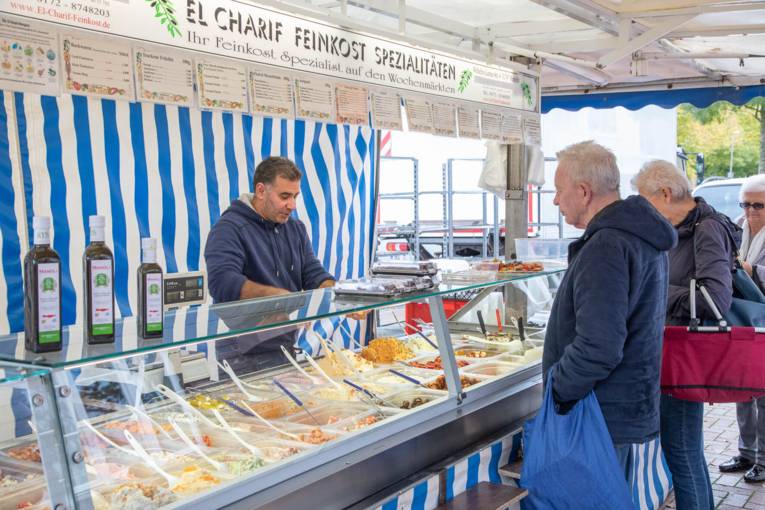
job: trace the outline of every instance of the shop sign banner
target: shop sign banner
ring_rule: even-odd
[[[234,0],[32,0],[0,0],[0,11],[79,28],[264,64],[338,78],[460,100],[537,112],[538,80],[535,76],[503,68],[483,65],[467,60],[347,30]]]
[[[34,93],[46,95],[58,95],[60,88],[60,65],[58,35],[50,31],[48,25],[35,24],[20,18],[0,16],[0,89]]]

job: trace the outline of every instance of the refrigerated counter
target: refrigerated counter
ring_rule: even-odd
[[[138,339],[133,318],[117,321],[115,344],[84,345],[79,326],[65,327],[63,351],[40,355],[23,350],[23,333],[0,337],[0,362],[3,369],[0,390],[7,405],[0,420],[7,439],[0,446],[0,509],[135,508],[343,508],[362,501],[501,430],[517,425],[536,411],[541,399],[541,356],[544,318],[564,269],[554,269],[532,274],[496,274],[495,279],[441,284],[426,291],[394,297],[340,297],[331,289],[217,305],[203,305],[166,313],[163,339]],[[284,357],[275,366],[244,370],[235,358],[224,361],[224,343],[253,334],[293,328],[307,329],[307,338],[324,347],[314,361],[297,350],[293,364]],[[501,335],[492,320],[486,336],[463,312],[459,320],[447,321],[441,299],[455,293],[474,292],[478,300],[503,289],[506,295],[521,296],[522,314],[534,314],[522,340],[508,318]],[[417,301],[428,303],[434,323],[420,334],[407,327],[358,346],[359,312],[380,311]],[[522,298],[534,288],[533,307]]]

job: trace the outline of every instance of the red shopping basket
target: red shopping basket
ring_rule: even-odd
[[[663,355],[661,373],[661,391],[676,398],[692,401],[713,403],[742,402],[765,395],[765,330],[752,327],[728,327],[703,285],[698,287],[719,322],[719,326],[700,326],[696,318],[695,293],[695,281],[691,280],[690,298],[691,326],[667,326],[664,331]]]
[[[666,327],[664,333],[663,356],[661,374],[661,389],[663,393],[685,400],[714,403],[743,402],[765,394],[765,334],[749,327],[710,328]]]

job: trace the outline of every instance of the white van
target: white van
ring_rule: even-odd
[[[735,222],[742,214],[743,212],[739,205],[739,194],[741,186],[745,179],[743,178],[734,178],[732,179],[722,179],[706,180],[693,191],[693,196],[696,197],[700,196],[716,210],[726,215]]]

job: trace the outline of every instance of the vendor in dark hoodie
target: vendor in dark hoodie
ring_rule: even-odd
[[[245,193],[224,212],[209,233],[205,249],[209,291],[216,303],[245,299],[284,295],[301,291],[334,286],[336,280],[324,268],[315,255],[304,224],[292,216],[300,190],[301,172],[291,160],[281,157],[268,157],[257,166],[253,180],[254,193]],[[239,339],[237,352],[227,358],[237,359],[239,355],[259,355],[257,366],[248,368],[267,368],[265,364],[271,365],[286,362],[279,347],[284,346],[289,349],[294,341],[294,332],[285,333],[282,329],[279,335],[264,333]],[[224,321],[228,323],[225,310],[221,310]]]
[[[668,252],[677,242],[676,230],[642,197],[635,195],[621,201],[619,193],[620,175],[613,152],[593,142],[589,141],[572,145],[557,154],[558,164],[555,176],[555,203],[568,224],[585,230],[583,235],[569,246],[569,266],[556,296],[547,329],[543,357],[543,372],[552,376],[554,396],[558,412],[564,414],[593,389],[598,400],[621,466],[628,481],[646,448],[634,447],[655,439],[659,433],[660,361],[668,281]]]

